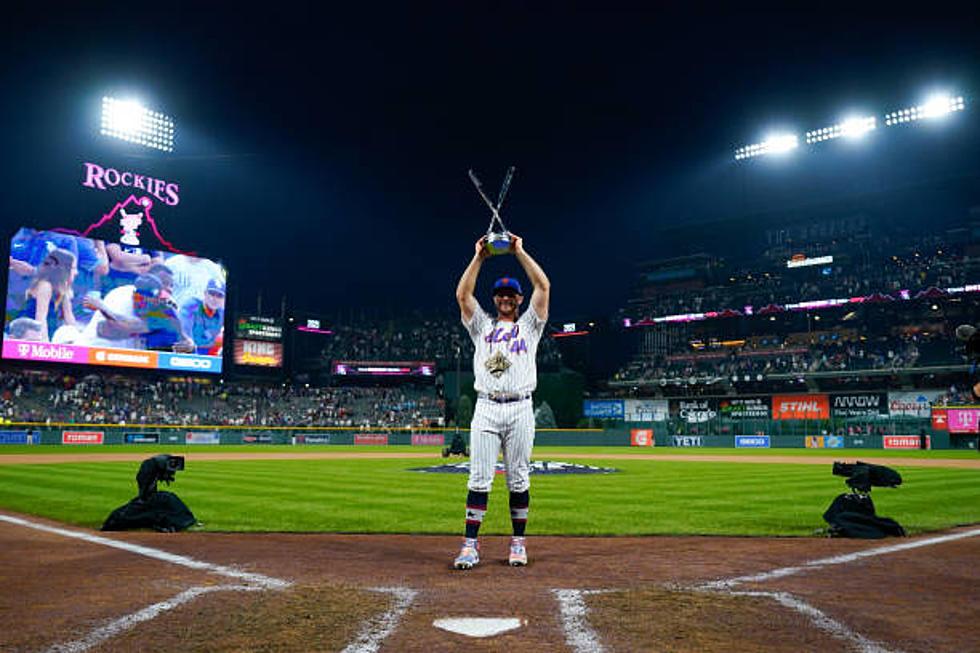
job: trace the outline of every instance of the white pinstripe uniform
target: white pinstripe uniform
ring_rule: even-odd
[[[512,492],[523,492],[529,488],[530,462],[535,430],[532,394],[537,384],[536,353],[545,325],[531,306],[514,322],[494,320],[478,305],[469,322],[463,321],[475,346],[473,365],[475,379],[474,386],[478,396],[471,426],[469,490],[490,493],[498,456],[502,449],[508,489]]]

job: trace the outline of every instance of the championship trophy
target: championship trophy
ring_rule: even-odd
[[[499,212],[508,190],[516,167],[511,166],[508,170],[498,196],[496,205],[488,198],[483,189],[481,183],[472,170],[468,171],[469,176],[481,197],[491,210],[491,220],[487,230],[485,247],[491,255],[505,254],[511,251],[512,241],[511,235],[504,225],[500,217]]]

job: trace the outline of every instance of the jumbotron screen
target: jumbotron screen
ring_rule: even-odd
[[[221,264],[205,258],[152,250],[57,232],[20,228],[10,240],[10,262],[2,347],[2,358],[58,363],[85,364],[212,373],[221,373],[227,272]]]
[[[435,362],[404,361],[333,361],[333,375],[346,376],[435,376]]]

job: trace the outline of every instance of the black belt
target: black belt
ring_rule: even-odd
[[[483,399],[498,403],[510,403],[522,401],[532,398],[532,393],[513,394],[493,392],[495,393],[488,393],[478,392],[478,399]]]

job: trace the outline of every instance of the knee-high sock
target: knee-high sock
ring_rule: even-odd
[[[467,495],[466,508],[465,535],[468,538],[476,538],[486,512],[489,493],[469,490]]]
[[[511,492],[509,498],[510,511],[514,536],[523,537],[525,533],[529,504],[529,489],[522,492]]]

